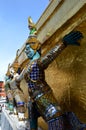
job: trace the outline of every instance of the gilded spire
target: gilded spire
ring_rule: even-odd
[[[30,30],[29,36],[30,34],[30,36],[33,35],[37,35],[37,30],[35,25],[34,22],[33,22],[31,17],[28,17],[28,27]]]

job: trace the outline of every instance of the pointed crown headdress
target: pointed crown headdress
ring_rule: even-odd
[[[30,30],[30,33],[28,38],[26,42],[26,46],[28,44],[30,44],[31,48],[35,50],[36,51],[40,49],[41,45],[41,44],[37,38],[37,31],[36,27],[31,18],[30,16],[28,19],[28,26]]]
[[[36,28],[35,24],[32,20],[31,17],[32,16],[28,17],[28,28],[30,26],[34,28]]]

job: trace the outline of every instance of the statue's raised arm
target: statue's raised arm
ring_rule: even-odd
[[[59,55],[68,45],[72,45],[79,46],[80,44],[80,42],[79,42],[83,37],[82,33],[78,31],[73,31],[63,37],[62,41],[61,41],[58,43],[57,44],[54,48],[49,51],[45,56],[41,58],[41,63],[43,68],[47,68],[48,65],[58,56],[59,56]]]

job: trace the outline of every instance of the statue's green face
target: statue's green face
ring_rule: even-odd
[[[35,53],[35,52],[30,46],[30,44],[29,44],[25,46],[25,52],[28,58],[31,59],[32,59]]]

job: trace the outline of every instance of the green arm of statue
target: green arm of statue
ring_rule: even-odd
[[[50,63],[58,56],[59,56],[59,55],[68,45],[72,45],[79,46],[80,45],[79,40],[81,40],[83,37],[82,33],[78,31],[73,31],[63,37],[62,41],[58,44],[52,49],[42,58],[41,59],[41,64],[43,68],[47,68]]]

